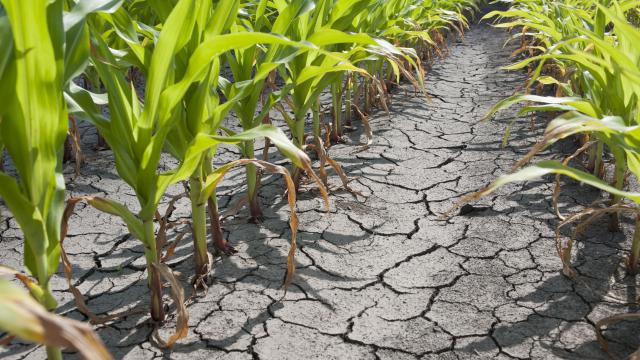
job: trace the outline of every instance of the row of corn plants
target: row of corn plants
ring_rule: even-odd
[[[553,195],[553,205],[560,221],[556,235],[557,247],[565,275],[574,278],[577,274],[571,265],[571,253],[575,234],[583,230],[585,226],[604,215],[610,216],[610,231],[620,231],[619,214],[625,212],[634,214],[636,220],[635,231],[625,264],[629,274],[637,274],[640,258],[640,193],[631,186],[640,174],[640,49],[637,45],[640,40],[640,30],[636,21],[640,0],[571,0],[567,1],[529,0],[508,1],[508,10],[491,12],[484,17],[499,20],[495,26],[511,29],[513,35],[510,41],[517,41],[521,46],[514,54],[522,59],[505,69],[512,70],[528,69],[528,79],[525,90],[501,101],[488,113],[487,119],[498,111],[516,104],[521,104],[520,115],[548,112],[553,118],[546,127],[543,137],[513,169],[511,173],[500,177],[486,188],[463,199],[462,203],[484,196],[509,183],[534,179],[555,173],[556,190]],[[579,213],[565,216],[558,207],[561,174],[603,191],[609,197]],[[577,136],[580,145],[576,152],[563,161],[545,160],[530,165],[536,154],[560,140]],[[569,240],[565,242],[560,238],[560,227],[574,223],[578,223]],[[599,327],[628,317],[620,317],[602,320],[598,325],[598,339],[606,346]]]
[[[61,348],[74,348],[85,358],[107,358],[111,357],[89,326],[54,315],[57,305],[48,283],[61,264],[79,308],[93,323],[113,320],[115,315],[97,316],[89,311],[80,292],[72,286],[71,266],[62,246],[75,205],[81,201],[121,219],[144,247],[150,293],[149,315],[159,326],[166,319],[165,288],[168,283],[177,315],[176,332],[167,341],[154,334],[157,345],[169,347],[188,333],[184,290],[165,261],[174,249],[167,242],[170,209],[161,217],[160,206],[170,185],[184,183],[190,203],[194,253],[194,290],[206,285],[212,264],[208,238],[221,253],[231,254],[236,250],[224,239],[216,191],[218,183],[232,169],[243,165],[246,170],[246,203],[252,220],[258,222],[263,218],[258,196],[261,176],[266,172],[281,174],[285,180],[290,211],[291,243],[284,287],[294,279],[297,221],[295,207],[296,194],[304,177],[317,184],[320,196],[327,202],[327,167],[333,167],[347,188],[349,183],[339,164],[327,156],[326,148],[342,138],[343,130],[359,118],[368,129],[367,116],[376,108],[389,111],[391,88],[405,79],[422,91],[426,64],[442,52],[446,33],[462,33],[477,6],[476,0],[272,0],[0,0],[0,94],[4,100],[0,112],[0,153],[10,161],[0,171],[0,197],[23,231],[25,273],[2,267],[0,274],[20,280],[30,290],[30,298],[5,279],[0,282],[0,328],[12,335],[46,345],[49,359],[61,359]],[[135,210],[113,199],[90,196],[65,199],[65,179],[62,173],[66,134],[75,135],[76,155],[81,151],[75,121],[90,121],[114,154],[116,172],[138,197]],[[238,145],[243,158],[215,167],[212,163],[220,144]],[[327,91],[331,96],[332,122],[324,128],[320,98]],[[267,149],[272,145],[292,163],[289,169],[269,162]],[[231,110],[236,113],[242,132],[232,132],[224,121]],[[168,171],[161,170],[163,152],[175,158],[177,165]],[[284,129],[271,124],[270,115],[274,111],[284,116]],[[261,159],[255,155],[256,139],[265,139],[265,150]],[[314,169],[309,154],[315,151],[321,164]],[[144,83],[142,90],[133,85],[140,78]]]

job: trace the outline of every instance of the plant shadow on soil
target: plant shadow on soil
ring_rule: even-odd
[[[201,335],[207,346],[214,349],[223,349],[234,344],[254,328],[273,316],[273,312],[279,308],[277,301],[284,293],[281,287],[285,274],[290,233],[288,221],[280,213],[288,211],[288,206],[282,196],[284,189],[278,182],[280,176],[265,176],[260,196],[264,205],[265,220],[259,224],[246,223],[244,210],[236,216],[226,220],[223,225],[226,239],[233,235],[233,245],[241,248],[242,255],[216,257],[211,275],[213,280],[210,291],[216,291],[223,287],[230,293],[237,287],[267,290],[274,299],[269,306],[250,317],[234,332],[225,336],[208,339]],[[148,292],[142,245],[133,239],[125,251],[113,253],[102,259],[117,264],[114,269],[100,269],[100,282],[118,281],[124,272],[136,273],[137,279],[117,291],[91,295],[94,285],[83,291],[90,309],[100,315],[140,305],[144,308],[148,302]],[[146,311],[141,314],[127,316],[98,329],[98,334],[116,357],[122,357],[150,339],[153,328]],[[316,299],[325,306],[329,306],[305,279],[314,278],[334,282],[358,280],[320,270],[310,263],[297,264],[297,269],[304,272],[304,277],[297,276],[287,292],[294,294],[300,293]],[[179,273],[191,274],[192,237],[188,232],[167,264]],[[318,234],[300,231],[298,235],[299,259],[305,247],[314,243]],[[182,343],[178,342],[172,350],[164,352],[165,357],[170,358],[171,354],[192,351],[193,342]],[[365,238],[332,233],[332,241],[346,244]],[[221,202],[230,206],[240,199],[241,195],[221,195]],[[220,194],[240,194],[235,186],[220,186]],[[33,349],[13,346],[5,355],[13,355]],[[60,311],[68,311],[75,308],[75,303],[70,301],[60,305]],[[222,299],[215,295],[211,311],[221,310],[219,304]],[[167,333],[175,323],[172,315],[164,326]],[[75,310],[67,315],[82,320],[87,320]],[[190,289],[191,285],[184,276],[180,278],[185,289]],[[237,183],[239,174],[233,174],[228,181]],[[76,276],[86,270],[74,266]],[[315,197],[315,190],[300,197]],[[189,231],[187,227],[175,229],[179,231]],[[317,250],[332,251],[318,246]],[[197,325],[191,324],[193,332]],[[205,296],[202,301],[210,302]],[[202,299],[195,298],[196,304]],[[169,240],[174,240],[176,233]],[[210,246],[210,252],[215,250]]]
[[[634,313],[638,311],[637,277],[626,274],[623,267],[624,257],[620,254],[630,249],[629,234],[634,225],[633,218],[620,217],[625,232],[612,233],[608,231],[608,216],[591,223],[586,234],[579,235],[574,246],[572,263],[578,274],[577,280],[572,280],[561,274],[561,261],[557,260],[558,272],[537,285],[534,291],[516,299],[518,303],[530,303],[537,308],[525,320],[511,324],[494,325],[492,330],[493,338],[488,337],[469,344],[460,350],[471,354],[502,348],[510,348],[528,344],[534,339],[542,339],[538,344],[560,358],[606,358],[605,354],[596,340],[594,329],[596,322],[613,313]],[[484,211],[467,216],[489,217],[522,212],[525,217],[539,221],[541,216],[553,213],[549,192],[539,193],[529,193],[509,197],[518,204],[498,211]],[[609,344],[609,351],[615,358],[624,358],[637,349],[640,339],[640,323],[636,321],[623,321],[609,326],[604,334]],[[577,208],[581,209],[599,199],[602,195],[597,191],[585,187],[571,180],[563,179],[559,208],[565,215],[575,213]],[[525,154],[531,149],[531,132],[519,131],[512,133],[507,148],[517,154]],[[562,343],[562,333],[577,331],[581,337],[594,339],[568,351]],[[565,141],[540,154],[545,156],[556,153],[569,155],[576,150],[576,145],[570,141]],[[494,151],[501,146],[501,140],[464,146],[464,151]],[[358,159],[340,159],[348,173],[360,169]],[[543,181],[532,181],[527,183],[527,188],[543,187],[553,181],[553,177],[549,176]],[[592,326],[588,329],[571,329],[580,321],[585,321]],[[411,116],[411,105],[394,112]],[[549,229],[554,231],[559,221],[553,220],[545,222]],[[567,226],[561,232],[564,238],[570,235],[571,227]],[[539,133],[545,128],[538,123],[534,130]],[[498,121],[506,125],[512,120],[503,118]],[[378,130],[375,136],[382,136],[386,130]],[[553,237],[540,240],[554,242]],[[496,336],[500,338],[500,345],[495,342]],[[366,176],[385,176],[373,173]],[[381,158],[381,163],[392,163]]]
[[[584,233],[577,235],[573,248],[572,265],[577,272],[577,278],[573,281],[561,273],[562,265],[559,256],[556,262],[558,272],[535,285],[534,291],[516,298],[516,303],[533,310],[526,319],[513,323],[493,323],[492,336],[468,344],[461,350],[470,354],[500,349],[528,347],[529,356],[536,358],[534,343],[560,358],[593,359],[607,358],[596,338],[595,322],[615,313],[634,313],[638,311],[638,278],[625,273],[623,252],[627,252],[630,247],[630,239],[635,220],[627,216],[621,217],[621,225],[625,231],[613,233],[608,231],[608,217],[604,216],[590,224]],[[492,210],[466,215],[471,216],[489,217],[522,213],[517,216],[539,221],[553,212],[550,191],[510,195],[509,199],[516,202],[512,207],[503,208],[498,212]],[[627,358],[637,347],[640,342],[640,321],[623,321],[609,326],[604,335],[609,344],[609,351],[614,358]],[[597,200],[601,199],[602,193],[565,178],[562,182],[559,209],[565,216],[575,213]],[[579,336],[588,341],[575,348],[567,349],[562,342],[566,332],[572,336]],[[547,176],[545,180],[531,181],[522,187],[523,191],[547,186],[554,181],[552,176]],[[575,144],[566,142],[558,145],[572,150],[553,148],[550,152],[565,152],[568,156],[575,148]],[[566,239],[571,236],[572,225],[561,228],[562,239]],[[555,218],[544,222],[554,232],[559,221]],[[541,237],[541,241],[556,242],[553,237]],[[585,330],[581,321],[586,321],[590,326]],[[582,328],[572,329],[575,325]]]
[[[574,265],[579,274],[580,282],[571,281],[559,273],[549,277],[532,292],[515,300],[520,303],[547,304],[544,308],[535,310],[526,320],[510,324],[493,325],[493,338],[486,338],[469,344],[460,350],[470,353],[495,349],[497,336],[503,349],[529,344],[532,339],[545,339],[538,343],[560,358],[580,357],[585,358],[602,353],[596,341],[587,342],[568,353],[562,344],[561,333],[570,331],[575,322],[585,319],[594,308],[609,298],[605,296],[611,289],[610,275],[618,273],[622,260],[618,250],[628,248],[628,241],[624,234],[606,232],[606,218],[589,226],[589,235],[580,237],[575,247]],[[285,273],[287,240],[290,235],[288,224],[280,215],[287,206],[282,197],[283,187],[276,183],[280,176],[267,176],[261,194],[262,204],[272,204],[264,208],[266,219],[262,224],[253,225],[230,218],[224,226],[228,229],[242,227],[241,233],[235,236],[234,245],[246,245],[246,253],[240,261],[251,265],[247,268],[239,265],[237,256],[217,258],[213,271],[214,284],[222,285],[231,292],[239,285],[278,292]],[[104,258],[119,265],[89,274],[92,270],[74,264],[76,278],[90,279],[92,274],[101,276],[94,285],[84,290],[90,308],[99,313],[146,304],[148,296],[141,243],[136,243],[125,251],[113,253]],[[98,329],[98,333],[117,357],[126,355],[148,340],[153,330],[147,312],[123,318]],[[216,349],[222,349],[233,344],[267,319],[274,317],[274,312],[280,306],[275,298],[268,306],[245,320],[238,330],[221,338],[206,339],[200,334],[200,339],[207,340],[204,346]],[[548,195],[537,193],[511,196],[518,204],[499,212],[489,211],[472,216],[486,217],[528,211],[527,216],[535,218],[551,211]],[[613,326],[606,333],[612,354],[618,357],[626,356],[638,341],[639,327],[637,322],[623,322]],[[598,198],[599,193],[584,188],[568,180],[564,185],[560,206],[565,214],[578,205],[585,205]],[[615,283],[622,288],[627,304],[607,304],[621,312],[636,312],[636,278],[619,275]],[[169,263],[173,268],[185,274],[190,274],[191,236],[187,235]],[[375,177],[376,173],[362,173],[364,169],[374,164],[391,164],[382,157],[365,163],[356,159],[341,158],[346,172]],[[353,280],[319,270],[311,263],[305,263],[298,269],[305,269],[305,277],[315,277],[334,282]],[[307,294],[323,303],[322,298],[304,278],[297,277],[289,292]],[[239,199],[236,185],[221,186],[221,203],[228,206]],[[338,245],[344,245],[367,238],[370,234],[357,237],[332,233],[332,241]],[[299,235],[298,243],[302,253],[305,246],[312,245],[317,239],[318,234],[301,231]],[[4,355],[14,355],[31,352],[35,347],[17,342]],[[74,308],[73,301],[68,301],[60,305],[60,312],[66,312],[71,318],[84,319]],[[495,150],[499,142],[469,146],[464,151],[482,151]],[[109,281],[117,290],[92,294],[92,290]],[[172,353],[193,351],[194,342],[184,344],[178,343]],[[351,142],[359,142],[362,132],[347,133]],[[124,274],[134,280],[124,284],[116,284]],[[526,145],[519,145],[513,150],[519,153],[527,152]],[[120,237],[113,242],[125,244],[133,240]],[[228,181],[237,183],[241,174],[234,174]],[[211,311],[219,310],[219,300],[213,303]],[[528,187],[540,186],[543,182],[529,182]],[[524,135],[515,133],[513,140],[524,139]],[[555,229],[555,220],[547,223],[549,229]],[[630,219],[625,217],[625,228],[630,226]],[[269,242],[279,238],[275,248]],[[170,358],[172,352],[164,352],[165,358]],[[227,237],[237,232],[224,231]],[[588,318],[591,324],[600,318]],[[385,130],[379,130],[377,136],[382,136]],[[183,284],[187,289],[190,285],[183,279]],[[332,251],[322,247],[315,247],[319,250]],[[583,335],[596,337],[587,331]],[[300,195],[309,198],[310,193]],[[554,241],[551,237],[542,241]]]

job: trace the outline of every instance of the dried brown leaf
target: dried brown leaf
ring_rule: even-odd
[[[73,284],[73,270],[71,262],[64,248],[64,243],[68,230],[68,222],[71,215],[73,214],[76,204],[81,201],[85,201],[89,202],[95,199],[94,197],[86,196],[69,199],[65,208],[62,219],[60,239],[61,258],[63,268],[69,289],[73,296],[76,306],[81,313],[88,317],[91,324],[103,324],[120,318],[126,316],[145,312],[145,308],[139,307],[108,315],[98,316],[89,309],[83,295]]]
[[[154,263],[153,266],[160,274],[163,279],[170,283],[171,291],[171,296],[176,307],[177,315],[177,321],[175,333],[169,337],[166,341],[161,338],[156,327],[153,333],[154,338],[160,348],[171,348],[178,340],[187,336],[188,334],[188,313],[185,304],[184,290],[170,268],[166,264],[158,263]]]

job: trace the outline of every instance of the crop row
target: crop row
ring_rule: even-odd
[[[222,236],[215,188],[227,172],[238,165],[246,167],[247,203],[254,222],[262,218],[258,194],[261,174],[265,171],[284,175],[290,209],[291,243],[285,287],[291,282],[295,269],[297,219],[295,209],[296,194],[304,177],[316,183],[322,197],[327,200],[327,165],[343,175],[339,165],[327,156],[325,148],[342,137],[343,128],[357,118],[364,122],[373,108],[388,109],[390,88],[404,78],[422,90],[424,74],[423,63],[441,52],[447,32],[462,32],[477,5],[475,0],[257,0],[1,0],[0,13],[0,151],[8,154],[7,170],[0,172],[0,196],[21,228],[24,236],[24,265],[27,273],[3,267],[0,272],[22,281],[30,291],[30,297],[6,280],[0,280],[0,327],[14,335],[46,345],[49,359],[61,359],[61,347],[74,348],[85,358],[111,358],[89,326],[50,314],[58,307],[48,284],[61,263],[69,276],[70,264],[61,245],[67,230],[67,221],[79,201],[124,220],[130,233],[143,244],[151,295],[149,316],[159,324],[165,320],[164,283],[169,284],[177,313],[177,332],[167,340],[156,339],[159,345],[170,347],[188,332],[183,290],[169,267],[163,262],[169,251],[165,237],[167,222],[157,211],[169,185],[187,181],[194,243],[194,286],[206,284],[213,260],[207,249],[208,236],[219,251],[229,254],[235,250]],[[78,119],[92,123],[113,153],[117,173],[136,194],[139,212],[111,199],[92,196],[66,199],[62,163],[65,140]],[[255,140],[264,138],[292,163],[290,170],[255,157]],[[237,144],[244,158],[215,167],[212,161],[220,144]],[[323,137],[320,116],[320,94],[328,90],[332,98],[332,123]],[[236,133],[224,127],[223,121],[233,110],[243,131]],[[161,154],[169,153],[179,164],[168,171],[160,171]],[[284,117],[286,132],[270,123],[270,109],[278,112]],[[76,288],[71,288],[80,308],[91,319]],[[315,170],[307,153],[316,152],[320,165]],[[141,77],[145,83],[142,91],[133,85]],[[307,116],[311,112],[311,133],[307,133]],[[73,146],[79,151],[78,138]]]
[[[632,214],[635,221],[635,232],[625,263],[628,273],[635,275],[638,271],[640,256],[640,194],[637,189],[637,181],[640,175],[640,46],[640,31],[638,19],[640,12],[640,0],[580,0],[558,1],[536,0],[507,1],[511,5],[508,10],[491,12],[484,17],[499,19],[497,26],[510,29],[513,35],[510,40],[518,42],[521,47],[513,54],[522,58],[506,70],[527,69],[529,77],[523,93],[518,93],[497,103],[487,116],[515,104],[521,104],[520,114],[547,112],[553,119],[546,127],[543,138],[515,165],[511,173],[500,177],[486,188],[463,199],[462,203],[484,196],[509,183],[534,179],[555,173],[555,189],[552,202],[559,221],[556,233],[556,246],[566,276],[575,279],[578,275],[572,264],[572,251],[576,235],[601,216],[609,216],[609,230],[620,231],[620,213]],[[607,196],[576,214],[562,214],[558,205],[561,192],[561,174],[603,191]],[[562,161],[544,160],[529,165],[540,151],[565,138],[576,138],[580,141],[575,152]],[[599,328],[610,323],[639,316],[634,313],[615,316],[601,320],[597,325],[598,337],[606,350],[606,345]],[[577,225],[568,240],[564,241],[560,229],[571,224]],[[508,142],[509,128],[503,141]]]

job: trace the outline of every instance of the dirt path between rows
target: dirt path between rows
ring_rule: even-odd
[[[607,315],[630,309],[603,295],[610,292],[625,301],[636,298],[632,289],[610,277],[617,270],[626,237],[593,228],[591,236],[578,244],[576,263],[582,280],[574,283],[561,275],[553,238],[556,221],[550,208],[550,184],[539,182],[509,186],[495,196],[476,203],[477,211],[444,220],[437,217],[462,195],[478,189],[512,166],[527,150],[543,125],[532,131],[528,120],[517,121],[508,147],[501,148],[503,131],[516,113],[507,111],[491,122],[477,123],[490,106],[522,85],[522,74],[504,72],[497,67],[508,64],[512,47],[503,48],[507,33],[484,24],[473,25],[462,43],[451,44],[448,58],[436,63],[427,78],[431,100],[398,90],[390,116],[380,113],[371,120],[375,138],[368,150],[358,148],[358,134],[352,134],[351,144],[333,146],[330,153],[353,179],[352,186],[367,196],[365,200],[337,190],[331,197],[331,214],[323,213],[320,200],[304,193],[299,203],[300,228],[297,277],[285,298],[279,288],[284,274],[289,235],[280,179],[267,179],[262,195],[264,204],[278,203],[266,209],[266,221],[259,226],[247,224],[244,216],[230,219],[224,226],[229,239],[241,251],[235,256],[216,259],[213,282],[207,294],[190,305],[190,335],[167,354],[148,343],[152,328],[145,315],[131,316],[99,329],[99,334],[117,358],[138,359],[357,359],[606,358],[595,340],[592,324]],[[148,300],[142,248],[119,221],[89,208],[82,208],[73,219],[66,247],[74,263],[77,283],[94,312],[102,312],[133,307]],[[135,207],[135,196],[114,173],[111,157],[107,153],[89,162],[69,188],[74,195],[91,194],[117,199]],[[21,269],[21,239],[12,219],[0,224],[1,263]],[[610,332],[612,352],[626,355],[638,341],[637,327],[629,323]],[[571,211],[599,196],[570,183],[564,187],[562,210]],[[60,311],[80,320],[62,277],[52,280],[61,304]],[[43,357],[43,350],[17,343],[0,353],[0,357],[34,359]],[[240,197],[241,172],[228,179],[221,193],[223,208]],[[178,271],[191,274],[190,245],[188,238],[170,263]],[[179,202],[175,217],[188,217],[187,201]],[[228,150],[222,157],[235,158],[238,154]]]

